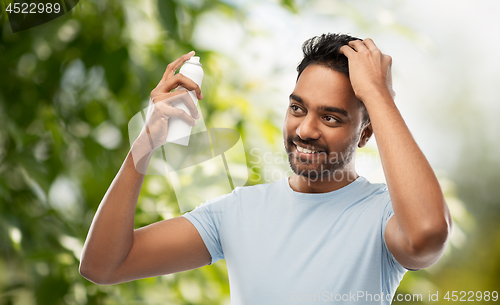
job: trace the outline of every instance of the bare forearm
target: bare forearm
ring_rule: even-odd
[[[91,225],[83,250],[80,271],[85,277],[94,277],[99,279],[106,276],[110,272],[114,270],[124,261],[132,246],[134,238],[134,220],[135,210],[138,198],[144,179],[144,174],[139,173],[136,169],[131,151],[130,151],[116,176],[101,202]],[[146,154],[142,161],[142,165],[147,167],[151,154]]]
[[[409,238],[412,243],[423,244],[430,235],[446,238],[451,223],[450,216],[443,194],[437,179],[429,163],[412,136],[389,93],[373,96],[373,100],[364,102],[369,113],[380,154],[385,175],[395,214],[396,219],[405,236]]]

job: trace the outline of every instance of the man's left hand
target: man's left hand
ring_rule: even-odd
[[[392,58],[388,55],[383,54],[376,46],[372,39],[368,38],[363,41],[359,40],[350,41],[349,44],[340,48],[339,52],[348,58],[350,79],[353,89],[357,98],[366,103],[372,95],[389,94],[394,98],[395,94],[392,88],[392,79],[391,70]]]

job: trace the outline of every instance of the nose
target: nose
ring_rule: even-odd
[[[304,118],[296,130],[296,134],[303,140],[313,139],[315,140],[319,138],[320,137],[320,133],[317,127],[317,120],[315,120],[313,116],[308,114]]]

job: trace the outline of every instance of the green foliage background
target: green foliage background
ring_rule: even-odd
[[[102,198],[121,165],[129,149],[127,124],[129,119],[145,106],[151,90],[156,86],[167,64],[183,54],[193,50],[192,35],[197,18],[204,12],[217,11],[237,20],[245,20],[245,10],[226,1],[155,1],[144,3],[137,0],[81,1],[73,11],[51,22],[13,35],[4,12],[0,19],[0,304],[229,304],[229,288],[224,261],[197,270],[110,286],[99,286],[85,280],[78,273],[79,255],[93,216]],[[481,196],[474,190],[474,182],[464,178],[452,181],[442,176],[441,180],[448,200],[453,207],[456,224],[468,237],[466,251],[453,250],[436,268],[439,272],[420,271],[407,274],[400,287],[400,292],[412,292],[416,286],[426,290],[492,290],[500,287],[500,231],[497,224],[499,212],[497,190],[489,183]],[[237,119],[235,125],[244,142],[250,132],[271,148],[281,143],[281,127],[275,123],[275,117],[271,109],[255,109],[244,96],[251,88],[222,82],[221,63],[231,67],[231,61],[216,52],[197,52],[204,60],[205,79],[203,84],[204,100],[202,109],[207,127],[217,126],[216,119],[229,110]],[[136,216],[136,228],[179,214],[175,196],[165,177],[147,175],[140,198]],[[155,38],[140,46],[131,39],[131,32],[137,29],[144,18],[160,29]],[[301,9],[293,0],[283,0],[280,5],[294,13]],[[497,171],[488,169],[490,179],[498,178]],[[400,27],[395,30],[411,36],[411,31]],[[257,172],[251,171],[250,181],[256,181]],[[474,203],[467,206],[458,198]],[[477,172],[486,166],[469,169]]]

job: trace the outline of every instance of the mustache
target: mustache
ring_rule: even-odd
[[[316,142],[312,141],[304,141],[297,136],[289,136],[287,140],[289,145],[294,145],[294,143],[299,144],[301,144],[305,146],[310,146],[314,147],[318,150],[327,152],[328,150],[329,149],[321,145]]]

